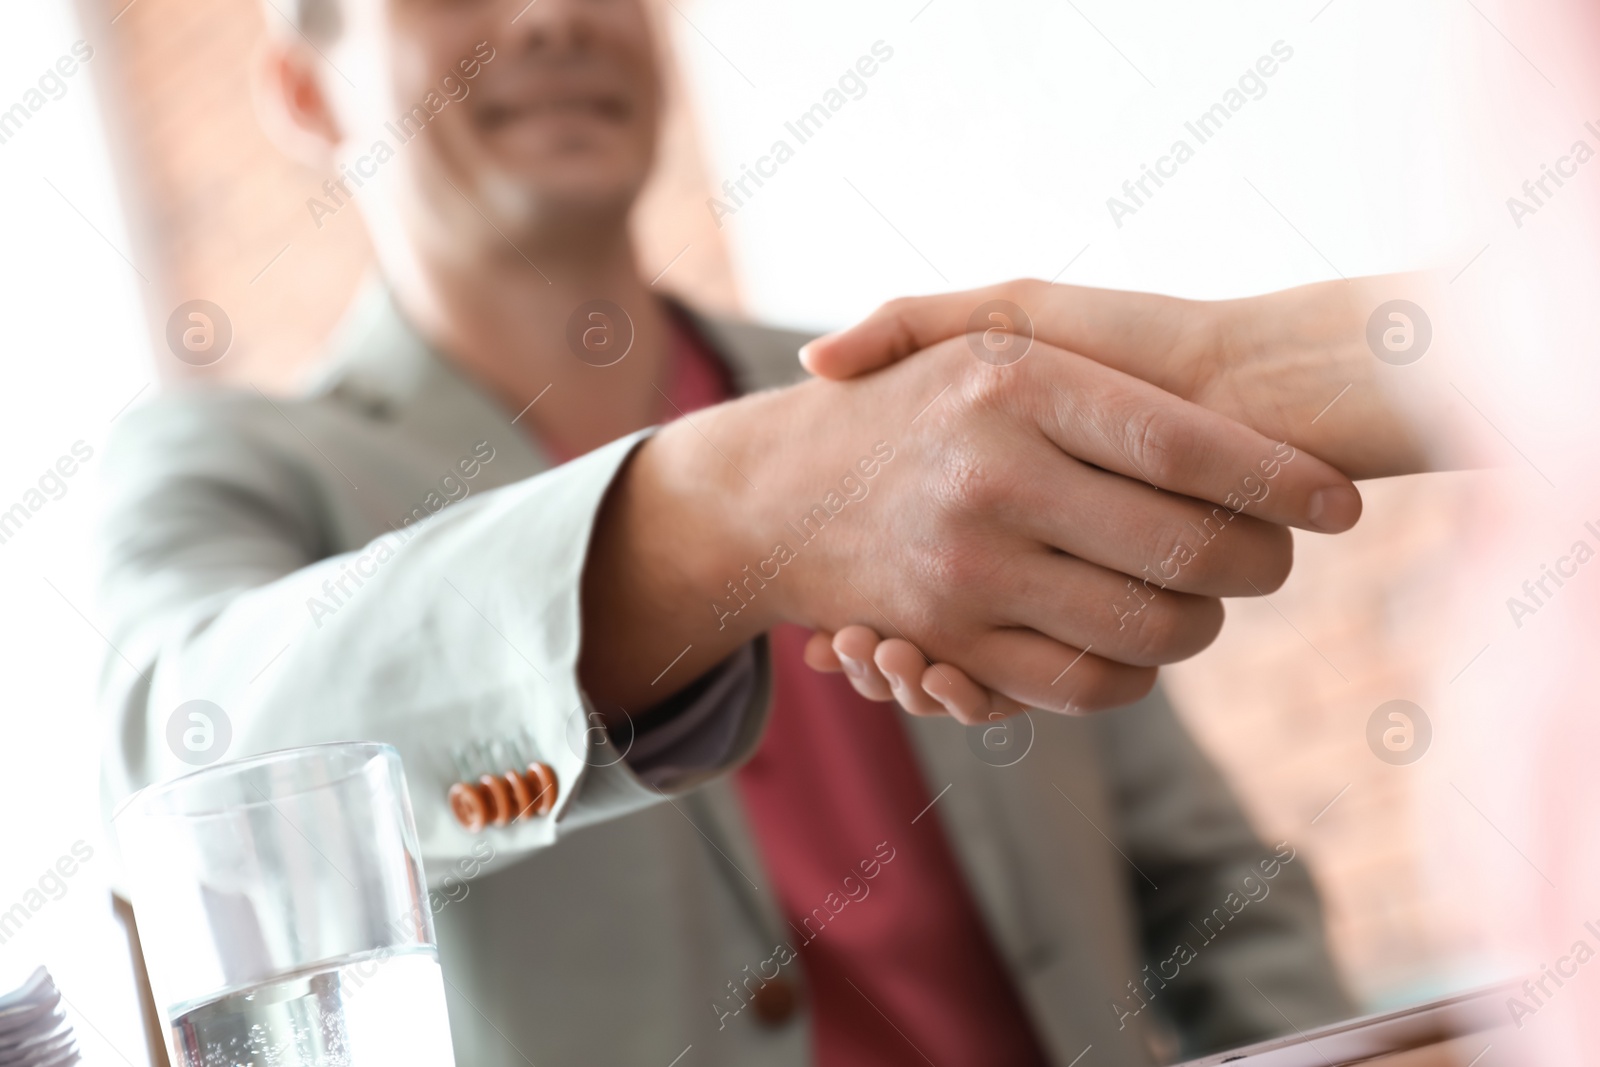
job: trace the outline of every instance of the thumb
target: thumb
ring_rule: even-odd
[[[973,307],[987,295],[987,289],[896,300],[885,303],[857,325],[810,341],[799,350],[800,363],[813,375],[839,381],[874,371],[944,340],[966,332]]]

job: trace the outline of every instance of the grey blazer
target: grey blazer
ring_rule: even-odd
[[[167,717],[184,700],[207,698],[227,713],[233,756],[323,741],[376,738],[396,745],[403,757],[430,881],[458,1063],[482,1067],[530,1063],[625,1064],[703,1064],[806,1064],[810,1055],[804,1009],[786,1025],[764,1026],[728,992],[795,936],[782,919],[727,772],[754,751],[767,712],[768,670],[764,648],[754,649],[753,683],[734,688],[736,733],[717,766],[687,769],[655,788],[592,749],[577,672],[580,573],[596,507],[638,434],[556,467],[498,405],[410,331],[379,286],[354,311],[319,382],[296,400],[223,390],[172,393],[122,417],[106,455],[111,507],[103,528],[103,608],[116,649],[103,668],[105,803],[187,768],[166,745]],[[1119,712],[1080,721],[1037,712],[1008,726],[1008,748],[985,747],[980,731],[935,718],[906,720],[933,794],[949,787],[935,806],[999,953],[1009,967],[1043,1044],[1060,1065],[1147,1064],[1163,1049],[1202,1050],[1324,1022],[1349,1012],[1323,943],[1320,909],[1303,861],[1257,840],[1224,783],[1158,694]],[[472,837],[452,819],[445,797],[453,781],[533,758],[555,768],[561,795],[551,815]],[[702,322],[744,390],[778,386],[796,377],[799,336],[738,323]]]

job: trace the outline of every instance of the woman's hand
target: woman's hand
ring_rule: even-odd
[[[1083,355],[1313,454],[1355,480],[1425,471],[1464,462],[1453,415],[1461,400],[1442,377],[1443,349],[1456,343],[1445,323],[1445,302],[1422,276],[1397,275],[1320,283],[1254,297],[1212,302],[1020,280],[976,290],[890,301],[856,325],[805,345],[799,358],[814,375],[838,380],[874,371],[944,340],[966,334],[976,354],[990,348],[1006,362],[1022,359],[1037,342]]]

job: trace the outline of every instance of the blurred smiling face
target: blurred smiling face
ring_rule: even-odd
[[[514,239],[624,220],[651,167],[659,111],[659,72],[650,29],[640,0],[340,0],[341,27],[322,49],[335,69],[325,80],[343,140],[339,161],[359,174],[383,172],[382,206],[364,191],[356,193],[369,217],[380,223],[428,221],[460,241],[463,225],[481,227],[485,215],[495,229]],[[393,149],[392,155],[377,161],[379,141]],[[398,216],[391,221],[381,217],[386,207]]]

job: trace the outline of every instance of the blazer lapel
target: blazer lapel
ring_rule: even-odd
[[[387,286],[376,280],[368,282],[336,332],[326,360],[313,369],[307,390],[337,397],[391,427],[406,440],[454,452],[479,441],[488,441],[495,451],[495,462],[484,468],[485,488],[508,484],[540,473],[554,465],[534,439],[512,422],[515,413],[506,412],[489,394],[429,345],[398,310]]]

